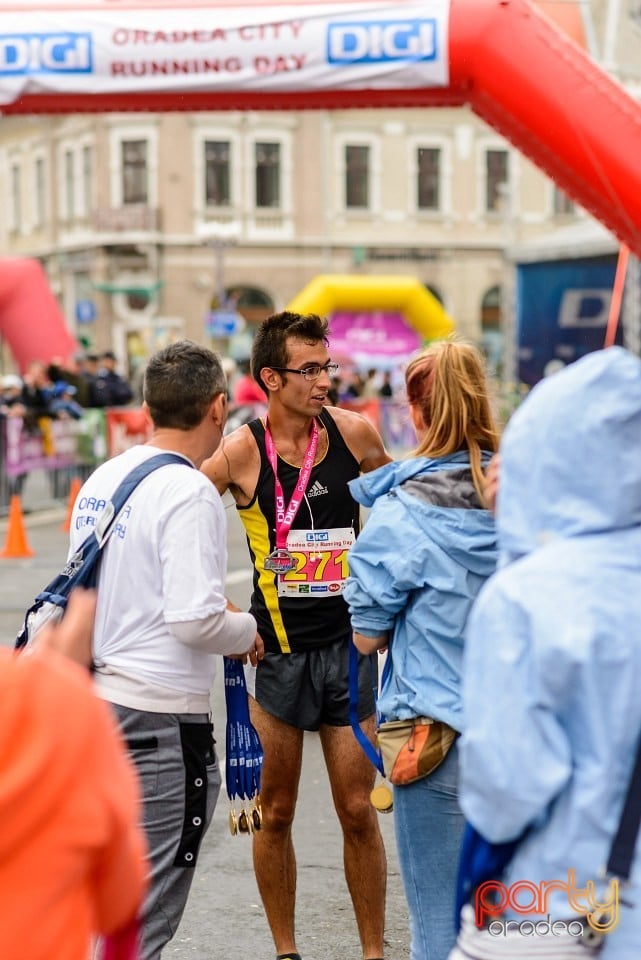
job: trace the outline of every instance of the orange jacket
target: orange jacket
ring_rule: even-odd
[[[94,694],[87,672],[53,651],[39,650],[31,656],[0,648],[0,958],[8,960],[86,960],[90,939],[93,933],[111,933],[128,924],[137,913],[146,884],[145,842],[139,826],[138,784],[108,706]]]

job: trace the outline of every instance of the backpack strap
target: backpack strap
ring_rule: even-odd
[[[178,454],[168,452],[155,455],[139,464],[128,473],[116,489],[97,521],[95,531],[95,535],[101,548],[109,537],[116,519],[134,490],[143,479],[158,468],[174,463],[194,468],[193,464]]]
[[[640,739],[633,768],[620,819],[612,844],[606,869],[606,875],[620,878],[624,883],[629,880],[636,847],[636,842],[641,822],[641,739]]]
[[[47,603],[65,610],[71,590],[77,586],[90,587],[95,586],[101,554],[102,550],[114,527],[114,523],[136,486],[149,474],[160,467],[174,463],[194,468],[193,464],[180,455],[168,452],[152,456],[134,468],[120,483],[98,518],[94,529],[70,558],[62,571],[40,591],[26,613],[23,626],[15,642],[16,649],[21,649],[28,644],[30,637],[30,621],[40,610]]]

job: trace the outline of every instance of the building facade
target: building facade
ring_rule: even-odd
[[[177,336],[187,336],[241,356],[248,353],[252,325],[274,309],[282,309],[315,275],[329,273],[412,274],[436,294],[463,334],[491,347],[508,312],[509,263],[505,251],[540,239],[557,227],[588,219],[547,177],[467,109],[434,109],[178,113],[5,117],[0,126],[0,240],[5,254],[40,258],[72,329],[83,344],[96,349],[113,348],[131,373],[159,346]],[[585,8],[587,37],[596,58],[634,90],[639,82],[639,14],[633,5],[595,3]],[[213,309],[232,304],[245,317],[246,327],[222,338],[210,322]]]

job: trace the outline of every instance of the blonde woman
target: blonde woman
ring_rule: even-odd
[[[455,339],[433,344],[410,361],[405,377],[409,411],[418,442],[409,458],[388,464],[349,483],[353,497],[373,509],[349,556],[350,575],[345,592],[358,650],[365,655],[389,646],[389,656],[378,706],[385,720],[429,719],[439,721],[447,732],[461,733],[460,677],[465,623],[475,596],[495,568],[497,556],[494,521],[483,500],[484,470],[499,445],[482,357],[476,347]],[[410,914],[411,960],[445,960],[455,940],[454,915],[455,884],[463,819],[457,801],[457,747],[456,737],[438,768],[423,778],[394,787],[394,812],[398,854]]]

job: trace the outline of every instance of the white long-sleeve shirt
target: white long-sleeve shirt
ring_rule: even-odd
[[[98,597],[94,638],[95,679],[100,694],[110,701],[128,707],[155,712],[201,713],[209,711],[209,697],[215,674],[216,655],[246,653],[256,635],[256,620],[248,613],[228,613],[224,587],[227,557],[226,518],[219,493],[206,477],[186,464],[169,464],[154,471],[134,489],[104,549],[98,581]],[[74,552],[91,532],[105,504],[123,478],[137,465],[162,450],[143,444],[130,449],[100,466],[85,483],[77,498],[71,520],[70,553]]]

